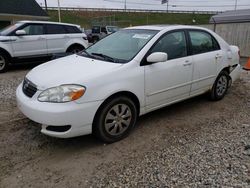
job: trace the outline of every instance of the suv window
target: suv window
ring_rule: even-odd
[[[81,32],[77,27],[73,26],[65,26],[66,29],[68,33],[81,33]]]
[[[100,33],[100,26],[93,26],[92,29],[92,33]]]
[[[101,33],[102,32],[107,34],[107,31],[105,27],[102,27],[101,29]]]
[[[64,26],[65,25],[50,24],[46,24],[46,34],[66,34],[67,32]]]
[[[173,32],[165,35],[159,40],[151,50],[151,53],[156,52],[164,52],[168,54],[168,58],[169,60],[183,57],[187,56],[187,47],[186,42],[185,35],[184,31],[176,31],[178,32]]]
[[[190,38],[191,40],[191,44],[192,54],[199,54],[214,51],[220,49],[220,48],[217,41],[208,33],[200,31],[189,31]]]
[[[26,33],[26,35],[43,35],[44,33],[44,28],[42,24],[30,24],[32,25],[28,25],[23,28],[23,29]]]

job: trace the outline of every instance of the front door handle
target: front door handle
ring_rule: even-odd
[[[38,37],[38,40],[44,40],[46,38],[42,37]]]

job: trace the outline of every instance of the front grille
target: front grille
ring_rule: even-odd
[[[27,96],[31,98],[37,91],[37,89],[36,85],[31,82],[26,78],[25,78],[23,82],[23,86],[22,87],[23,93]]]

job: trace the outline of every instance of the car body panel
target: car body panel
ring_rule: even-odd
[[[64,138],[92,133],[92,124],[97,111],[104,101],[115,94],[122,92],[128,92],[136,96],[139,102],[140,114],[141,115],[160,108],[206,92],[210,90],[218,74],[225,68],[229,68],[232,82],[239,78],[240,67],[239,65],[238,48],[233,46],[229,46],[224,40],[212,31],[198,27],[188,26],[140,26],[127,29],[147,29],[159,31],[138,53],[134,58],[125,64],[115,63],[74,55],[52,61],[38,66],[28,73],[26,77],[38,87],[37,93],[30,99],[22,93],[22,83],[17,90],[17,97],[18,105],[21,110],[26,116],[35,121],[42,124],[63,125],[73,125],[71,130],[61,133],[46,130],[46,125],[43,125],[42,132],[47,135]],[[161,36],[167,32],[180,29],[182,30],[195,29],[205,31],[214,36],[220,45],[220,50],[194,55],[190,54],[185,57],[152,64],[144,64],[145,57],[152,46]],[[72,102],[56,104],[57,103],[39,102],[37,99],[41,92],[51,87],[62,85],[63,84],[76,84],[84,86],[86,89],[84,96]]]

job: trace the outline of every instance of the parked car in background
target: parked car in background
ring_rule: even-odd
[[[92,32],[87,35],[90,43],[94,43],[107,36],[108,35],[113,33],[119,30],[119,27],[115,26],[93,26],[91,30],[91,31]]]
[[[5,72],[8,68],[9,64],[19,62],[28,61],[32,60],[32,61],[46,57],[51,57],[55,53],[66,53],[64,52],[74,53],[78,52],[88,47],[88,43],[87,36],[80,31],[80,26],[71,24],[51,22],[33,21],[20,21],[15,24],[8,27],[2,30],[0,34],[0,72]]]
[[[105,142],[114,142],[126,137],[133,128],[139,116],[171,104],[208,92],[211,100],[219,100],[223,98],[231,85],[239,76],[240,69],[239,60],[239,48],[228,44],[217,34],[207,29],[191,26],[179,26],[141,26],[124,29],[106,37],[80,53],[46,63],[35,68],[27,74],[23,82],[18,86],[16,94],[19,108],[26,116],[35,121],[42,124],[42,133],[51,136],[65,138],[88,134],[92,133]]]

